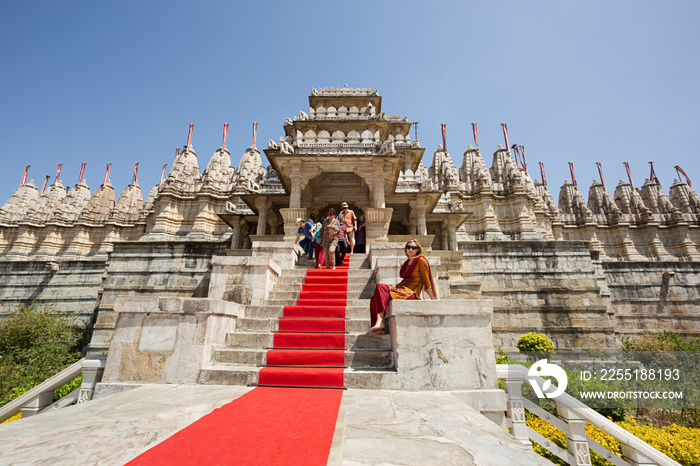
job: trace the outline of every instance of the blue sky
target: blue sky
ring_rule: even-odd
[[[595,162],[602,162],[607,186],[612,191],[620,178],[626,178],[622,161],[629,161],[636,187],[649,175],[648,161],[654,160],[656,172],[666,193],[676,174],[673,165],[680,165],[700,187],[699,158],[693,154],[699,104],[700,4],[696,1],[488,1],[420,2],[415,1],[297,2],[140,1],[122,0],[113,2],[8,1],[0,3],[0,139],[2,143],[0,206],[15,192],[26,164],[37,186],[63,162],[61,180],[66,187],[77,183],[81,162],[87,162],[85,177],[93,192],[101,184],[107,162],[113,163],[110,178],[118,195],[131,180],[134,162],[140,162],[139,182],[146,192],[160,180],[162,164],[173,162],[176,148],[185,144],[189,122],[195,124],[193,142],[202,172],[221,141],[223,123],[230,123],[227,145],[235,165],[252,141],[251,122],[259,122],[258,145],[265,147],[267,139],[279,140],[284,120],[307,108],[311,87],[369,87],[379,90],[384,111],[419,122],[418,134],[428,166],[441,139],[440,124],[447,123],[447,148],[458,166],[472,137],[470,122],[478,122],[480,149],[489,167],[498,144],[503,142],[500,122],[508,122],[510,142],[524,145],[531,176],[539,178],[538,160],[545,163],[548,185],[556,200],[562,181],[570,178],[567,162],[574,162],[579,187],[586,198],[591,181],[598,176]]]

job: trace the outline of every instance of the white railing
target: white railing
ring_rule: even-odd
[[[530,377],[526,366],[497,364],[497,375],[504,387],[507,399],[507,413],[506,422],[511,434],[524,444],[529,445],[534,441],[570,465],[591,465],[590,451],[592,450],[616,466],[637,465],[681,466],[678,463],[619,426],[573,397],[565,393],[551,400],[555,402],[559,417],[548,412],[535,403],[522,396],[521,385],[532,378],[542,384],[546,381],[540,377]],[[526,425],[525,413],[526,409],[566,434],[567,450],[561,448]],[[586,435],[585,426],[587,421],[619,441],[624,456],[621,458]],[[558,387],[551,385],[544,393],[551,393]]]
[[[31,416],[67,406],[75,402],[81,403],[92,399],[96,384],[101,380],[106,361],[106,356],[92,356],[82,359],[30,390],[1,408],[0,409],[0,423],[21,411],[23,418]],[[83,374],[82,386],[53,403],[54,391],[69,382]]]

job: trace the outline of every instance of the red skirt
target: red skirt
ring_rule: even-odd
[[[378,284],[375,289],[375,291],[370,301],[370,308],[371,320],[370,325],[374,326],[380,314],[384,314],[389,301],[393,299],[391,295],[390,286],[385,284]],[[416,299],[415,293],[405,298],[406,299]]]

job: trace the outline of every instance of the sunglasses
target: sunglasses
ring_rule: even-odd
[[[417,250],[420,248],[417,246],[413,246],[408,245],[404,247],[406,248],[404,249]]]

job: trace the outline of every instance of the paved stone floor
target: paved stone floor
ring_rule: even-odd
[[[448,392],[422,392],[347,390],[344,394],[328,464],[353,466],[358,465],[523,465],[552,464],[518,444],[504,431]],[[32,464],[59,465],[114,465],[123,464],[213,410],[246,393],[251,387],[148,385],[103,397],[96,400],[38,416],[0,425],[0,465]]]

